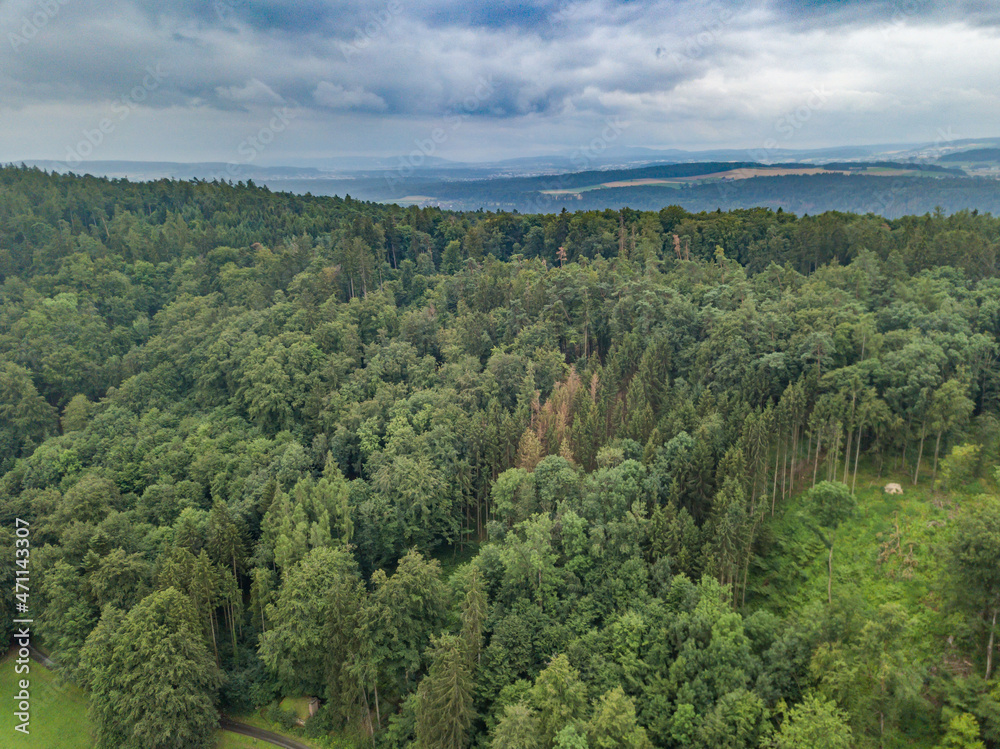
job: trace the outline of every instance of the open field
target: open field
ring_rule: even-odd
[[[87,715],[87,695],[75,686],[60,684],[54,673],[33,660],[30,664],[30,673],[26,675],[15,674],[15,662],[12,654],[7,654],[0,663],[0,697],[5,707],[3,721],[0,727],[0,746],[29,749],[88,749],[93,746]],[[12,710],[6,709],[19,691],[18,681],[25,678],[30,679],[31,709],[30,734],[26,736],[14,731],[15,719]]]
[[[264,749],[269,747],[273,748],[274,745],[264,741],[234,733],[221,731],[220,732],[219,740],[215,749]]]
[[[910,177],[915,176],[940,177],[940,174],[913,169],[904,169],[885,167],[866,167],[847,170],[805,166],[803,167],[763,167],[741,168],[683,177],[661,178],[641,178],[630,180],[617,180],[580,187],[562,189],[542,190],[542,194],[554,196],[565,195],[575,195],[596,190],[650,186],[667,187],[678,189],[686,185],[702,184],[724,180],[743,180],[761,177],[809,176],[822,175],[859,175],[883,177]]]
[[[55,673],[32,660],[30,673],[31,713],[30,734],[23,735],[14,731],[15,720],[12,711],[7,711],[0,729],[0,749],[90,749],[94,747],[87,711],[88,701],[86,693],[72,684],[60,684]],[[0,662],[0,697],[8,704],[18,692],[18,680],[26,677],[15,673],[13,654],[7,654]],[[219,730],[217,749],[262,749],[274,745],[260,740]],[[281,727],[271,724],[258,716],[256,721],[247,716],[239,718],[243,722],[275,732],[282,733]],[[282,703],[282,707],[308,712],[308,700],[289,698]],[[321,745],[300,738],[299,740],[318,749]]]
[[[832,587],[833,603],[857,611],[874,611],[884,606],[894,606],[903,612],[902,640],[917,662],[931,673],[946,669],[958,674],[968,672],[973,665],[959,656],[960,649],[949,646],[949,638],[962,628],[947,601],[953,594],[946,569],[946,550],[952,536],[952,523],[962,505],[978,501],[977,495],[991,488],[978,482],[958,492],[934,491],[926,474],[915,487],[909,474],[887,470],[880,476],[871,470],[859,473],[857,483],[857,507],[852,516],[838,527],[834,544]],[[827,604],[827,549],[802,520],[805,490],[780,506],[771,526],[771,543],[751,576],[749,605],[785,616],[805,615]],[[933,745],[933,728],[924,737],[912,737],[914,746],[927,748]],[[889,482],[899,482],[905,492],[901,495],[886,495],[882,487]]]

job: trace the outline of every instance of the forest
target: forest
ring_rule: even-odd
[[[279,718],[284,697],[316,697],[320,708],[298,731],[323,746],[422,749],[874,748],[989,749],[1000,747],[1000,496],[1000,219],[973,210],[893,217],[832,212],[803,216],[763,208],[693,213],[678,207],[548,213],[458,212],[273,192],[252,182],[106,180],[10,166],[0,169],[0,571],[4,593],[0,630],[8,641],[14,630],[15,522],[31,523],[31,606],[38,645],[59,664],[58,676],[86,691],[97,748],[210,748],[221,716],[266,711]]]
[[[483,176],[470,170],[453,172],[414,169],[404,162],[395,171],[359,173],[349,179],[263,178],[270,188],[329,195],[347,193],[363,199],[403,203],[417,199],[422,204],[460,210],[483,209],[502,212],[553,213],[566,208],[579,212],[622,207],[651,211],[673,204],[692,212],[743,209],[760,206],[803,214],[817,214],[832,211],[874,213],[891,219],[933,212],[938,206],[950,214],[977,206],[982,212],[1000,213],[1000,182],[993,176],[968,176],[962,170],[942,164],[883,162],[832,162],[821,165],[828,172],[812,174],[779,173],[748,178],[668,184],[643,183],[630,181],[696,177],[738,168],[793,169],[815,165],[802,163],[700,162],[551,174],[543,176]],[[617,186],[593,189],[595,185],[618,182]]]

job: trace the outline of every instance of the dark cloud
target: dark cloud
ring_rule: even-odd
[[[571,147],[613,115],[630,119],[629,138],[647,145],[730,145],[767,140],[788,112],[800,111],[811,91],[824,86],[831,93],[794,135],[797,141],[843,140],[844,134],[873,132],[898,114],[911,130],[935,131],[944,116],[979,123],[997,119],[998,54],[993,44],[997,10],[989,2],[932,3],[926,0],[751,1],[651,0],[371,0],[69,0],[35,29],[25,27],[42,7],[41,0],[10,0],[0,6],[0,114],[23,142],[44,149],[46,133],[65,124],[74,133],[122,99],[129,101],[153,65],[167,73],[134,110],[161,112],[190,125],[207,144],[266,120],[273,106],[293,104],[302,110],[297,139],[288,138],[282,147],[312,153],[333,147],[313,134],[357,127],[337,141],[341,149],[368,142],[371,151],[390,148],[400,134],[428,128],[447,116],[463,115],[462,139],[482,133],[485,145],[548,141]]]

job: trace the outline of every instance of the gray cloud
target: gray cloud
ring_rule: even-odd
[[[231,149],[269,117],[273,106],[295,104],[302,114],[261,158],[276,162],[317,154],[405,152],[442,118],[462,114],[464,127],[442,147],[442,155],[489,158],[586,143],[611,115],[631,122],[625,139],[634,144],[677,147],[723,146],[757,148],[774,140],[782,147],[906,139],[931,140],[936,129],[953,126],[964,136],[987,135],[999,113],[998,11],[988,2],[931,3],[927,0],[719,2],[645,0],[438,0],[335,0],[11,0],[0,7],[0,109],[5,137],[0,158],[59,158],[66,145],[124,101],[133,116],[102,144],[101,158],[139,158],[152,147],[158,158],[195,159]],[[131,95],[156,66],[166,74],[139,102]],[[152,146],[142,149],[142,132]]]

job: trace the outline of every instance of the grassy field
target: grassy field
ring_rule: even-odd
[[[304,721],[309,718],[309,703],[310,701],[308,697],[285,697],[280,704],[281,708],[295,713],[298,718]]]
[[[297,740],[316,749],[325,749],[331,746],[339,746],[331,740],[325,741],[304,737],[299,729],[290,731],[278,724],[270,722],[262,715],[262,711],[255,711],[250,713],[240,714],[229,714],[232,719],[241,723],[284,735],[292,736]],[[308,700],[304,698],[285,698],[281,703],[282,709],[296,709],[296,713],[303,717],[308,717]],[[297,708],[300,701],[305,704],[305,714],[300,714]],[[233,746],[241,746],[237,744]]]
[[[958,492],[933,491],[928,474],[914,487],[911,476],[887,470],[880,478],[873,471],[858,473],[856,512],[838,527],[833,545],[832,601],[869,617],[885,604],[894,604],[906,615],[898,644],[928,674],[949,670],[958,673],[972,667],[963,648],[949,644],[965,630],[962,615],[954,613],[953,597],[962,593],[954,589],[947,567],[947,549],[954,532],[954,521],[962,506],[978,501],[977,496],[997,489],[978,482]],[[747,601],[749,607],[767,609],[781,616],[821,616],[816,607],[827,606],[827,548],[809,528],[804,515],[804,495],[800,494],[782,503],[765,534],[768,539],[751,577]],[[926,749],[934,745],[935,727],[930,724],[923,729],[913,729],[907,737],[910,746]],[[895,481],[903,487],[903,495],[886,495],[884,485]],[[811,474],[805,488],[811,486]]]
[[[53,673],[35,662],[31,662],[28,677],[30,681],[31,709],[30,734],[26,736],[14,731],[15,719],[9,708],[19,690],[17,681],[27,677],[15,673],[15,662],[12,654],[7,654],[0,663],[0,697],[3,701],[4,715],[0,737],[0,747],[32,749],[89,749],[93,746],[87,715],[87,698],[85,693],[71,685],[61,685]]]
[[[264,749],[269,746],[273,749],[274,745],[257,739],[232,733],[220,731],[219,741],[216,745],[216,749]]]
[[[14,731],[15,721],[12,710],[6,710],[0,734],[0,749],[92,749],[94,745],[87,713],[87,694],[73,685],[59,683],[54,673],[33,661],[30,670],[31,715],[30,734],[26,736]],[[0,662],[0,697],[7,706],[18,692],[18,680],[24,677],[15,673],[14,655],[8,654]],[[217,749],[262,749],[274,745],[255,739],[219,730]],[[240,721],[283,734],[281,727],[269,723],[262,718],[241,717]],[[299,709],[303,707],[308,716],[308,701],[303,698],[286,700],[282,707]],[[319,749],[320,745],[300,738],[304,743],[313,745]]]
[[[962,502],[968,501],[968,495],[932,491],[928,477],[915,487],[910,476],[886,472],[881,478],[871,473],[859,473],[857,485],[857,508],[853,516],[839,526],[834,544],[832,597],[861,595],[872,607],[896,601],[914,615],[914,639],[926,642],[944,634],[946,622],[941,612],[943,548],[950,537],[950,523]],[[752,585],[757,604],[784,615],[827,600],[827,550],[801,521],[802,495],[790,499],[779,511],[772,527],[772,545],[756,571]],[[887,482],[899,482],[905,491],[902,495],[886,495],[882,489]]]

